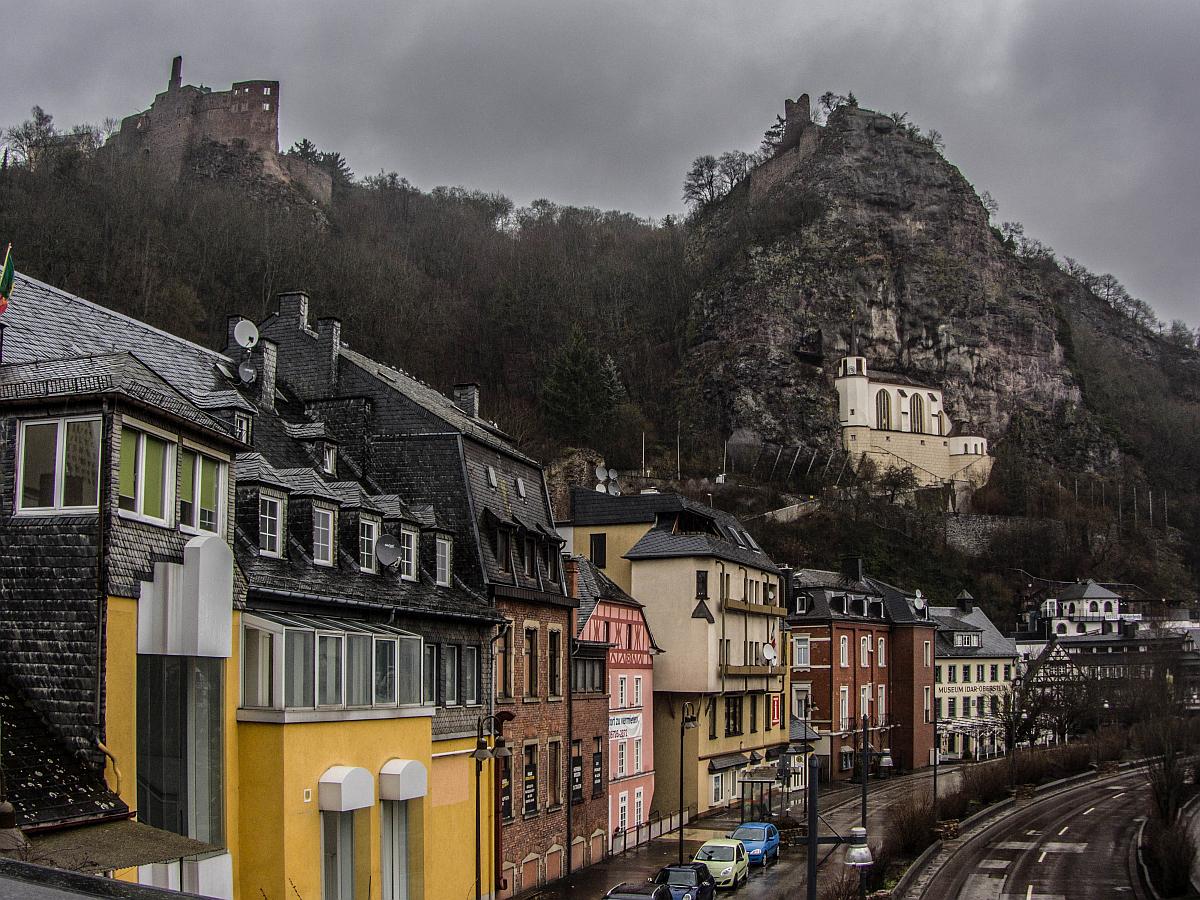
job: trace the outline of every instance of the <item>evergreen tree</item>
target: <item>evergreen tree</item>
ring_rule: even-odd
[[[604,358],[586,337],[581,327],[575,325],[569,339],[554,356],[549,372],[543,382],[541,400],[545,417],[556,434],[568,441],[586,443],[604,432],[623,391],[615,363],[611,357]]]

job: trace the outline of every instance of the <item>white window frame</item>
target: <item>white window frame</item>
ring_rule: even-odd
[[[234,427],[235,437],[244,443],[251,444],[253,436],[253,417],[247,413],[241,412],[234,412]]]
[[[932,647],[930,641],[923,641],[923,660],[925,667],[932,667]]]
[[[870,715],[871,695],[871,687],[870,683],[860,686],[859,718]]]
[[[642,676],[634,676],[633,706],[639,708],[643,705],[642,686],[643,681]]]
[[[358,530],[358,562],[361,573],[375,574],[379,571],[378,563],[375,553],[375,549],[380,538],[381,524],[378,519],[366,516],[360,516]],[[371,528],[370,549],[369,553],[364,554],[363,548],[364,534],[364,527]],[[364,558],[369,562],[369,566],[363,564]]]
[[[869,636],[860,636],[860,649],[859,653],[860,659],[860,668],[870,668],[870,658],[871,640]]]
[[[333,567],[336,557],[336,511],[331,507],[315,504],[312,509],[313,521],[312,553],[314,564],[327,567]],[[327,531],[328,537],[326,546],[327,556],[318,556],[317,531],[318,517],[322,517],[328,522]]]
[[[480,704],[480,688],[481,676],[479,664],[479,648],[472,645],[463,646],[462,653],[463,671],[468,677],[463,678],[460,690],[463,705],[475,706]],[[466,689],[468,684],[473,685],[473,696],[469,697]]]
[[[283,554],[286,513],[286,497],[280,492],[260,488],[259,495],[258,523],[259,555],[274,558],[281,558]],[[264,545],[263,517],[262,504],[264,500],[274,502],[276,509],[274,530],[271,534],[275,540],[275,549],[270,549]]]
[[[347,641],[345,632],[334,632],[320,630],[316,632],[314,651],[314,706],[319,709],[341,708],[346,706],[346,667]],[[339,660],[340,676],[339,680],[340,692],[339,701],[332,703],[323,703],[321,696],[322,685],[321,680],[322,669],[321,656],[321,649],[322,639],[330,639],[337,640],[340,644]]]
[[[193,475],[193,489],[195,493],[192,499],[192,503],[197,524],[193,526],[183,522],[181,513],[179,527],[182,532],[198,534],[215,534],[220,535],[224,533],[225,505],[228,463],[226,461],[186,443],[179,446],[180,466],[182,470],[182,454],[187,451],[195,455]],[[216,492],[217,506],[215,512],[216,529],[205,529],[199,523],[199,494],[201,490],[201,474],[205,458],[217,464],[217,479]],[[184,499],[182,493],[178,499],[181,503]]]
[[[723,780],[721,774],[715,774],[711,776],[712,798],[712,805],[716,805],[723,800]]]
[[[644,789],[640,787],[635,789],[634,794],[634,823],[635,827],[642,824],[644,815]]]
[[[627,741],[623,740],[617,742],[616,774],[618,778],[624,777],[626,773]]]
[[[878,638],[877,645],[877,665],[881,667],[886,667],[887,663],[886,646],[886,639],[882,636]]]
[[[876,714],[881,721],[886,717],[886,686],[880,683],[877,687],[877,699]]]
[[[127,429],[137,434],[137,466],[135,480],[135,510],[120,509],[119,490],[118,486],[118,516],[163,527],[173,527],[177,499],[177,463],[178,443],[176,437],[160,430],[131,421],[125,421],[116,435],[119,455],[122,441],[121,432]],[[166,444],[164,455],[165,465],[163,491],[163,517],[159,518],[143,512],[145,478],[145,449],[147,436]]]
[[[633,773],[638,774],[642,772],[642,738],[634,738],[633,766]]]
[[[419,538],[417,530],[402,526],[399,539],[400,546],[399,567],[400,576],[402,580],[411,581],[417,581],[417,551]]]
[[[840,731],[847,731],[850,725],[849,712],[849,688],[845,685],[841,685],[839,691],[839,713]]]
[[[841,635],[839,641],[839,661],[840,667],[845,668],[849,667],[849,644],[848,635]]]
[[[931,723],[931,698],[932,690],[930,686],[924,686],[923,691],[923,717],[926,724]]]
[[[440,662],[443,672],[443,701],[442,705],[447,707],[459,705],[461,701],[461,653],[458,645],[453,644],[445,646]]]
[[[435,540],[435,577],[437,585],[446,586],[451,585],[452,561],[452,539],[444,535],[436,535]]]
[[[811,667],[811,640],[809,635],[794,635],[792,639],[792,666],[806,669]]]
[[[87,416],[56,417],[25,420],[20,422],[19,451],[17,455],[16,490],[13,507],[17,516],[35,516],[73,514],[84,512],[98,512],[100,487],[103,482],[100,471],[103,458],[104,429],[101,416]],[[69,422],[101,422],[101,436],[97,446],[97,504],[69,508],[63,505],[65,482],[66,427]],[[54,507],[23,507],[21,501],[23,495],[25,462],[26,428],[30,425],[52,424],[57,424],[55,458]]]
[[[626,708],[627,692],[627,676],[621,674],[618,678],[618,708],[622,709]]]
[[[624,833],[628,828],[628,792],[621,792],[618,797],[618,830]]]

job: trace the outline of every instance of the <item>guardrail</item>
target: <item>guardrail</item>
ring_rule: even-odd
[[[617,855],[647,843],[664,835],[678,830],[680,814],[676,812],[658,819],[636,825],[632,828],[623,831],[617,830],[612,834],[609,846],[609,856]],[[693,807],[689,806],[682,812],[682,825],[687,825],[692,819],[694,812]]]

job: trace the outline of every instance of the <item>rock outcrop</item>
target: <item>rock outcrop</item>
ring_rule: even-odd
[[[846,105],[834,111],[824,127],[811,123],[790,148],[756,170],[725,198],[698,215],[691,250],[693,263],[706,275],[693,307],[690,381],[732,442],[832,447],[838,434],[833,368],[855,338],[869,365],[944,385],[948,408],[955,421],[972,423],[991,439],[1002,437],[1014,413],[1025,410],[1055,419],[1073,416],[1082,398],[1059,333],[1064,325],[1040,271],[1005,248],[971,185],[927,140],[913,137],[888,116]]]

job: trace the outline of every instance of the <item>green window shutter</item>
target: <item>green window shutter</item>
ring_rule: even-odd
[[[144,435],[145,447],[144,457],[145,465],[143,492],[142,514],[155,519],[165,519],[167,446],[164,441],[148,435]]]

